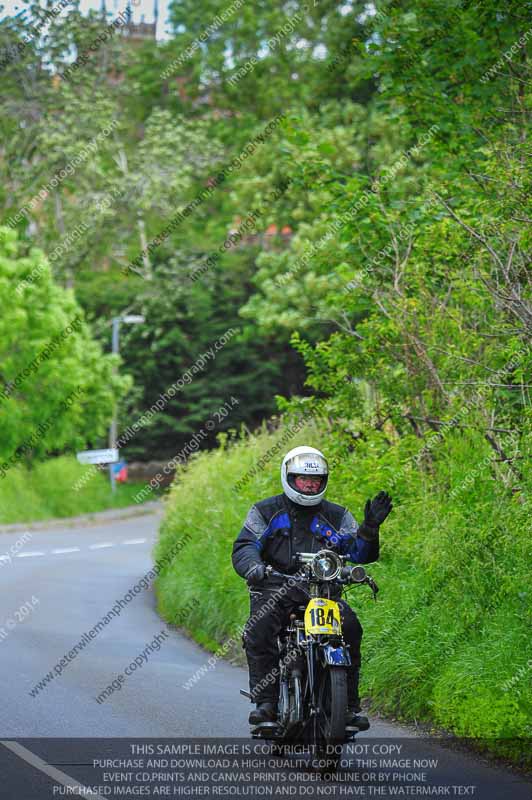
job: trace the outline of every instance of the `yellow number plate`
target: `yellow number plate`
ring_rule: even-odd
[[[318,634],[341,635],[341,624],[340,611],[338,603],[324,598],[313,598],[309,602],[305,611],[304,620],[306,634]]]

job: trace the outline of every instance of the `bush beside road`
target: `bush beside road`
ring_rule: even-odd
[[[520,763],[531,757],[522,751],[531,735],[532,701],[526,651],[530,628],[530,603],[527,591],[530,559],[530,493],[513,496],[493,479],[485,465],[488,444],[478,435],[474,442],[459,431],[448,434],[440,449],[436,474],[430,477],[420,470],[403,442],[383,454],[369,435],[353,455],[339,461],[331,476],[328,498],[347,505],[359,521],[366,497],[381,489],[389,489],[394,497],[394,511],[381,529],[381,560],[367,568],[381,587],[377,604],[363,588],[350,589],[350,600],[359,613],[365,632],[363,647],[363,693],[370,698],[373,710],[405,720],[423,722],[443,728],[463,737],[483,740],[487,749]],[[158,610],[168,623],[175,622],[180,609],[191,600],[191,613],[179,623],[195,640],[216,653],[248,616],[248,597],[244,582],[232,571],[231,548],[252,502],[280,491],[279,453],[265,463],[263,455],[274,450],[284,431],[263,432],[229,445],[224,438],[220,450],[193,455],[187,468],[180,468],[166,507],[155,556],[161,558],[184,532],[192,532],[192,540],[157,580]],[[310,424],[284,445],[284,451],[303,442],[334,453],[335,444]],[[530,487],[530,468],[523,478]],[[450,499],[449,487],[458,489]]]

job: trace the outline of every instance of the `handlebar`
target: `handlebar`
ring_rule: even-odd
[[[375,596],[378,591],[378,588],[375,582],[365,571],[362,567],[358,566],[352,567],[343,567],[344,576],[335,578],[331,583],[337,583],[343,585],[353,585],[366,583],[370,586]],[[271,565],[267,565],[265,571],[267,577],[272,577],[276,578],[289,579],[299,582],[309,582],[308,576],[294,575],[289,575],[275,570]],[[353,574],[355,570],[358,570],[357,574],[360,575],[360,569],[364,573],[362,577],[355,579]]]
[[[303,576],[293,575],[289,575],[278,571],[274,569],[268,564],[265,569],[266,576],[271,577],[290,579],[298,581],[309,580]]]

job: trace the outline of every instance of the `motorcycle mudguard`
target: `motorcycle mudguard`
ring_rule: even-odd
[[[341,635],[342,630],[341,625],[340,608],[337,602],[324,598],[311,598],[306,608],[304,616],[305,633],[307,636],[312,634]]]
[[[348,650],[343,646],[334,646],[330,644],[325,644],[322,649],[321,653],[324,664],[332,666],[338,666],[342,667],[351,665],[351,659]]]

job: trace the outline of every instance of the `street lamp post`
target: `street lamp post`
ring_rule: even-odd
[[[112,322],[112,353],[119,355],[119,330],[121,322],[128,324],[137,324],[145,322],[145,317],[141,315],[126,315],[122,316],[113,317]],[[115,405],[109,431],[109,448],[115,449],[117,444],[117,428],[116,405]],[[113,470],[113,465],[109,463],[109,474],[112,493],[116,491],[116,482]]]

